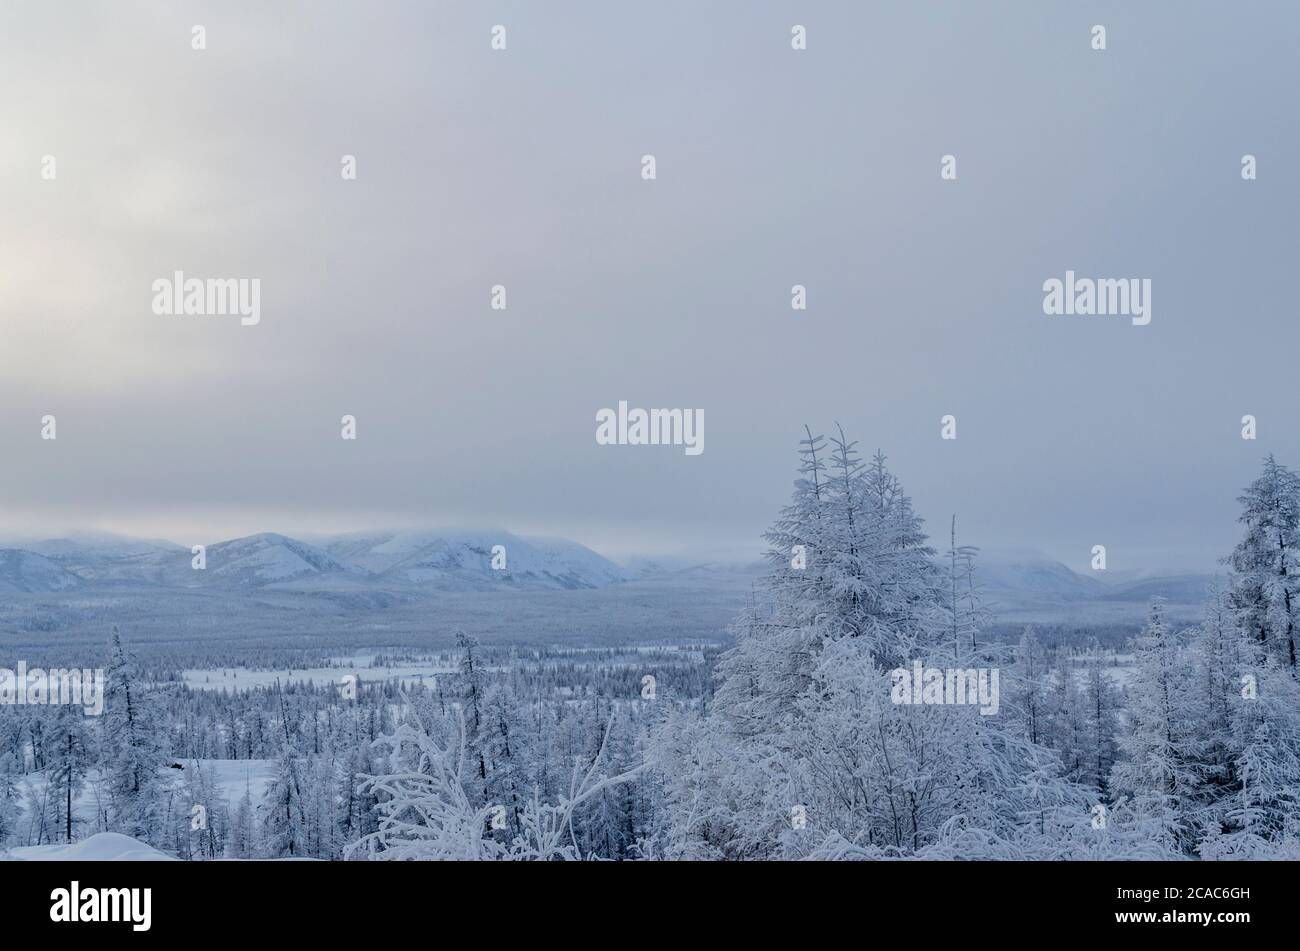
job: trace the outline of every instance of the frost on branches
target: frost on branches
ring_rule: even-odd
[[[663,856],[692,859],[841,858],[1059,859],[1284,857],[1296,855],[1300,751],[1300,710],[1294,649],[1300,598],[1300,490],[1295,476],[1269,458],[1263,476],[1244,495],[1246,536],[1233,554],[1230,596],[1212,600],[1203,629],[1174,632],[1157,602],[1135,645],[1134,678],[1122,695],[1094,658],[1080,665],[1060,648],[1050,657],[1028,630],[1013,653],[981,634],[987,616],[978,598],[973,548],[958,546],[954,527],[947,557],[936,562],[907,496],[879,453],[865,464],[842,432],[828,440],[806,433],[792,499],[767,534],[769,570],[758,598],[734,624],[735,647],[720,661],[720,686],[708,712],[677,711],[651,739],[651,761],[664,782]],[[970,706],[913,706],[890,703],[888,670],[918,660],[928,667],[996,667],[1007,673],[1002,715],[983,718]]]
[[[465,791],[467,742],[464,718],[457,713],[459,742],[453,746],[436,741],[413,712],[392,734],[379,739],[376,744],[389,752],[391,772],[364,777],[357,791],[377,797],[378,829],[348,846],[344,853],[350,858],[363,852],[366,858],[381,860],[495,860],[528,861],[573,860],[581,857],[572,824],[575,809],[608,788],[634,779],[641,766],[613,776],[601,776],[599,771],[605,744],[585,771],[574,763],[567,795],[554,803],[542,802],[536,791],[524,802],[518,820],[520,832],[505,844],[485,834],[500,821],[504,808],[501,804],[472,805]]]

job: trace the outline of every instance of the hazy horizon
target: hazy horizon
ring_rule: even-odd
[[[210,547],[219,543],[260,535],[280,535],[317,545],[346,538],[385,535],[490,535],[497,532],[535,541],[559,539],[577,542],[618,564],[625,565],[643,559],[684,564],[761,565],[767,545],[756,546],[751,552],[741,549],[718,549],[710,552],[679,548],[653,549],[602,547],[569,535],[518,531],[506,527],[445,524],[441,525],[376,526],[338,531],[287,531],[271,528],[228,534],[210,532],[189,537],[137,534],[125,531],[73,527],[50,534],[22,534],[0,533],[0,548],[17,548],[56,541],[88,542],[131,541],[175,546],[185,553],[196,543]],[[1057,561],[1084,575],[1101,576],[1086,564],[1073,564],[1049,551],[1033,546],[975,546],[977,571],[981,560],[1001,564],[1014,562]],[[1107,569],[1110,575],[1213,574],[1225,570],[1217,558],[1203,565],[1192,562],[1182,565],[1147,566],[1118,571]],[[942,553],[938,540],[932,537],[931,544]]]

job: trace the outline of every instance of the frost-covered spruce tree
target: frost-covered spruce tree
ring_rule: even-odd
[[[791,502],[766,534],[769,572],[758,581],[755,601],[730,628],[737,645],[719,661],[721,680],[714,703],[737,733],[760,734],[779,728],[791,717],[797,700],[809,689],[824,644],[843,637],[865,638],[875,659],[896,664],[913,655],[920,624],[932,621],[939,606],[936,570],[920,522],[901,486],[879,453],[865,466],[842,430],[829,441],[808,431],[799,448],[800,465]]]
[[[16,708],[0,705],[0,852],[4,849],[16,833],[21,815],[21,798],[16,781],[23,771],[25,752],[22,737],[22,720],[13,712]]]
[[[876,659],[887,666],[915,657],[918,643],[934,640],[933,618],[936,604],[941,604],[938,575],[922,524],[897,477],[885,467],[885,456],[879,450],[868,464],[861,463],[856,447],[837,426],[838,435],[831,438],[831,480],[829,581],[837,609],[837,634],[867,638]]]
[[[1053,841],[1062,822],[1078,824],[1090,800],[1082,788],[1062,778],[1059,760],[1051,751],[1024,741],[1001,709],[984,714],[977,705],[898,703],[895,691],[899,674],[877,666],[859,639],[840,639],[827,647],[817,674],[821,689],[804,697],[804,714],[795,725],[777,777],[765,784],[773,814],[783,801],[799,803],[806,821],[806,830],[784,823],[780,835],[779,857],[830,856],[838,850],[864,850],[862,857],[925,855],[956,858],[1055,857]],[[943,627],[932,632],[940,651],[946,646]],[[945,855],[943,849],[957,849],[959,839],[967,850]]]
[[[1012,714],[1020,726],[1024,739],[1031,744],[1045,743],[1047,739],[1049,671],[1046,654],[1032,626],[1026,626],[1015,652],[1015,661],[1011,672]]]
[[[226,842],[226,857],[237,859],[249,859],[260,857],[258,850],[258,831],[256,823],[256,809],[253,802],[250,779],[246,773],[245,789],[232,818]]]
[[[979,632],[988,626],[990,615],[984,605],[981,591],[976,579],[975,563],[980,549],[976,546],[958,545],[956,535],[956,516],[953,515],[950,528],[950,546],[941,559],[941,575],[939,585],[945,626],[950,630],[951,653],[958,666],[968,658],[976,658],[979,648]]]
[[[1100,794],[1108,789],[1109,777],[1116,758],[1116,738],[1120,701],[1117,688],[1106,673],[1098,650],[1095,646],[1085,665],[1084,706],[1084,746],[1081,783]]]
[[[1152,822],[1152,829],[1160,844],[1174,851],[1190,851],[1194,839],[1193,818],[1200,791],[1198,764],[1199,743],[1197,738],[1190,668],[1180,650],[1177,637],[1165,619],[1161,599],[1156,598],[1150,606],[1147,624],[1135,641],[1133,675],[1127,689],[1128,699],[1125,721],[1118,743],[1122,756],[1112,770],[1112,785],[1116,792],[1127,796],[1139,816]]]
[[[823,467],[818,439],[805,440],[794,501],[770,534],[772,570],[761,585],[765,608],[747,610],[736,626],[737,645],[720,663],[722,681],[707,719],[672,723],[669,736],[658,730],[653,744],[655,767],[668,778],[667,854],[736,858],[782,858],[858,854],[881,857],[919,854],[956,834],[985,843],[986,854],[1039,854],[1056,825],[1086,817],[1083,790],[1061,778],[1052,753],[1019,737],[1005,711],[983,716],[975,705],[909,704],[894,695],[898,668],[954,666],[969,653],[962,630],[978,645],[969,615],[954,622],[950,584],[946,611],[942,579],[910,502],[879,454],[865,467],[841,432]],[[789,549],[814,537],[803,566]],[[998,652],[980,645],[980,657],[998,658]]]
[[[784,809],[768,805],[775,772],[765,767],[769,761],[780,762],[781,754],[757,738],[740,738],[725,729],[718,716],[673,707],[666,712],[663,721],[649,731],[645,757],[653,767],[661,792],[657,826],[648,847],[652,856],[670,860],[732,860],[756,857],[771,851],[782,830],[791,822],[791,810],[799,799],[787,795]]]
[[[0,772],[7,771],[12,774],[22,773],[28,757],[28,745],[24,735],[26,731],[25,719],[28,708],[0,704]]]
[[[504,826],[497,831],[505,842],[519,834],[524,803],[527,797],[527,773],[528,749],[521,708],[512,686],[508,683],[493,685],[485,691],[483,706],[483,719],[479,737],[481,751],[487,761],[487,776],[485,782],[486,800],[504,810],[499,815]]]
[[[577,841],[582,855],[621,860],[627,858],[638,832],[635,822],[637,785],[634,781],[607,786],[589,798],[576,815]],[[582,761],[584,766],[603,750],[606,768],[618,773],[635,765],[630,719],[618,717],[612,711],[595,719],[590,752]]]
[[[1300,858],[1300,689],[1292,677],[1276,667],[1263,669],[1257,695],[1241,704],[1237,727],[1239,749],[1233,761],[1233,771],[1237,779],[1238,790],[1223,802],[1227,832],[1215,842],[1216,858]]]
[[[1083,778],[1086,740],[1084,697],[1076,678],[1074,659],[1070,651],[1063,647],[1058,647],[1055,659],[1055,668],[1050,677],[1048,693],[1050,740],[1046,745],[1057,753],[1065,777],[1076,783]]]
[[[11,759],[0,754],[0,851],[4,850],[11,841],[17,830],[21,812],[20,800]]]
[[[277,761],[275,774],[262,802],[260,825],[262,836],[260,851],[270,858],[307,857],[307,818],[299,770],[291,748],[286,747]]]
[[[1192,713],[1201,747],[1202,785],[1198,818],[1205,834],[1197,849],[1204,858],[1264,858],[1300,856],[1295,817],[1300,786],[1300,690],[1295,659],[1300,583],[1300,478],[1269,455],[1262,473],[1240,498],[1245,533],[1227,560],[1233,570],[1227,591],[1212,589],[1195,650],[1197,708]]]
[[[358,789],[362,776],[374,774],[375,768],[370,749],[370,742],[357,731],[355,721],[351,747],[344,761],[340,778],[336,787],[338,840],[345,846],[374,831],[376,826],[375,797]]]
[[[114,626],[110,646],[110,662],[105,674],[105,690],[102,732],[101,761],[106,780],[110,828],[148,843],[157,843],[162,832],[161,787],[159,771],[163,764],[157,728],[160,720],[155,703],[137,680],[134,666],[123,646],[118,629]]]
[[[320,756],[308,755],[302,767],[306,778],[303,790],[303,811],[306,823],[305,852],[312,857],[328,860],[338,860],[346,843],[338,835],[338,811],[339,801],[336,791],[339,780],[339,766],[332,751],[323,752]]]
[[[1265,460],[1263,471],[1238,500],[1244,506],[1239,521],[1246,526],[1245,534],[1227,560],[1233,571],[1231,599],[1241,629],[1265,651],[1272,660],[1289,670],[1293,676],[1300,677],[1297,661],[1300,635],[1300,477],[1269,455]]]
[[[50,755],[47,772],[48,782],[57,795],[53,800],[60,837],[66,842],[72,843],[77,822],[75,801],[85,784],[87,774],[94,762],[92,736],[81,706],[68,704],[60,706],[49,735]]]
[[[730,627],[736,646],[720,660],[721,683],[715,698],[715,707],[727,710],[734,730],[743,733],[758,733],[771,728],[773,719],[789,714],[798,696],[809,686],[815,656],[832,603],[830,573],[830,501],[832,494],[827,466],[828,452],[824,436],[812,434],[808,428],[799,448],[799,470],[791,500],[765,535],[769,548],[765,555],[770,570],[757,584],[757,596]]]
[[[185,764],[182,781],[176,792],[172,819],[176,840],[170,849],[180,857],[192,860],[209,860],[221,857],[225,852],[229,824],[225,802],[216,784],[213,765],[191,760]]]
[[[1224,822],[1225,799],[1240,787],[1236,771],[1236,758],[1240,751],[1239,721],[1243,715],[1242,676],[1252,669],[1251,659],[1257,654],[1256,647],[1244,637],[1235,620],[1229,593],[1220,587],[1216,580],[1210,591],[1204,618],[1193,646],[1193,679],[1196,707],[1197,730],[1200,742],[1203,811],[1201,825],[1211,828]]]
[[[309,854],[307,846],[309,830],[303,765],[289,727],[290,714],[277,679],[276,688],[279,699],[282,736],[275,774],[262,802],[260,826],[263,834],[261,849],[268,858],[305,857]]]
[[[487,756],[483,748],[484,740],[484,709],[486,689],[479,649],[479,640],[461,629],[456,635],[456,645],[460,653],[459,668],[462,681],[463,701],[467,714],[467,725],[469,729],[467,743],[474,758],[479,781],[479,792],[482,798],[487,796]]]
[[[1212,601],[1198,658],[1199,672],[1215,688],[1199,710],[1198,725],[1208,751],[1205,803],[1202,809],[1206,837],[1198,849],[1204,858],[1300,858],[1300,687],[1289,668],[1257,641],[1250,628],[1220,635],[1213,620],[1217,615]],[[1220,668],[1223,673],[1210,679],[1206,674]],[[1219,765],[1226,754],[1228,763]]]

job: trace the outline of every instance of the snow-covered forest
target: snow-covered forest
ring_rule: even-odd
[[[444,653],[404,643],[400,657],[430,668],[417,676],[336,681],[248,678],[241,689],[187,680],[133,640],[131,626],[106,617],[101,658],[107,685],[102,716],[87,716],[80,706],[0,705],[0,845],[21,850],[118,832],[178,858],[743,860],[748,859],[1243,859],[1300,858],[1300,477],[1271,457],[1240,497],[1240,536],[1196,626],[1175,624],[1158,598],[1125,645],[1079,635],[1044,640],[1029,626],[1008,638],[983,593],[978,549],[958,541],[956,518],[932,539],[883,455],[867,457],[839,430],[802,440],[793,494],[767,532],[767,567],[747,604],[717,641],[674,651],[549,650],[521,629],[516,646],[488,645],[461,631]],[[899,702],[899,672],[924,669],[996,672],[997,709],[959,702]],[[239,653],[214,632],[205,659],[223,667]]]

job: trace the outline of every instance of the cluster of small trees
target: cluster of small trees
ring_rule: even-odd
[[[103,779],[95,785],[93,831],[111,829],[149,841],[157,839],[166,816],[159,769],[163,758],[163,741],[153,697],[139,686],[118,632],[114,628],[104,680],[105,692],[102,718],[97,725],[84,715],[81,706],[33,707],[0,719],[0,845],[16,838],[31,844],[74,840],[88,823],[74,806],[92,774]],[[17,775],[39,773],[44,781],[24,784],[26,793],[19,797]]]
[[[367,777],[399,765],[406,751],[389,747],[385,738],[414,723],[427,725],[439,741],[465,746],[464,798],[474,811],[492,813],[483,833],[504,848],[533,822],[542,797],[566,796],[575,763],[585,772],[595,763],[633,768],[645,728],[639,684],[625,671],[581,668],[568,656],[554,661],[538,652],[531,664],[500,669],[506,654],[485,654],[473,637],[460,637],[459,672],[402,688],[392,681],[359,682],[346,694],[335,682],[225,692],[143,683],[115,634],[103,717],[86,717],[79,706],[0,707],[0,847],[68,842],[101,831],[120,831],[181,858],[346,858],[347,847],[379,831],[385,791],[362,786]],[[582,855],[632,856],[648,806],[649,790],[639,782],[622,788],[594,783],[566,821],[565,833]],[[683,660],[654,668],[667,684],[696,682]],[[611,682],[635,699],[620,705],[601,697]],[[246,777],[231,791],[232,774]]]

